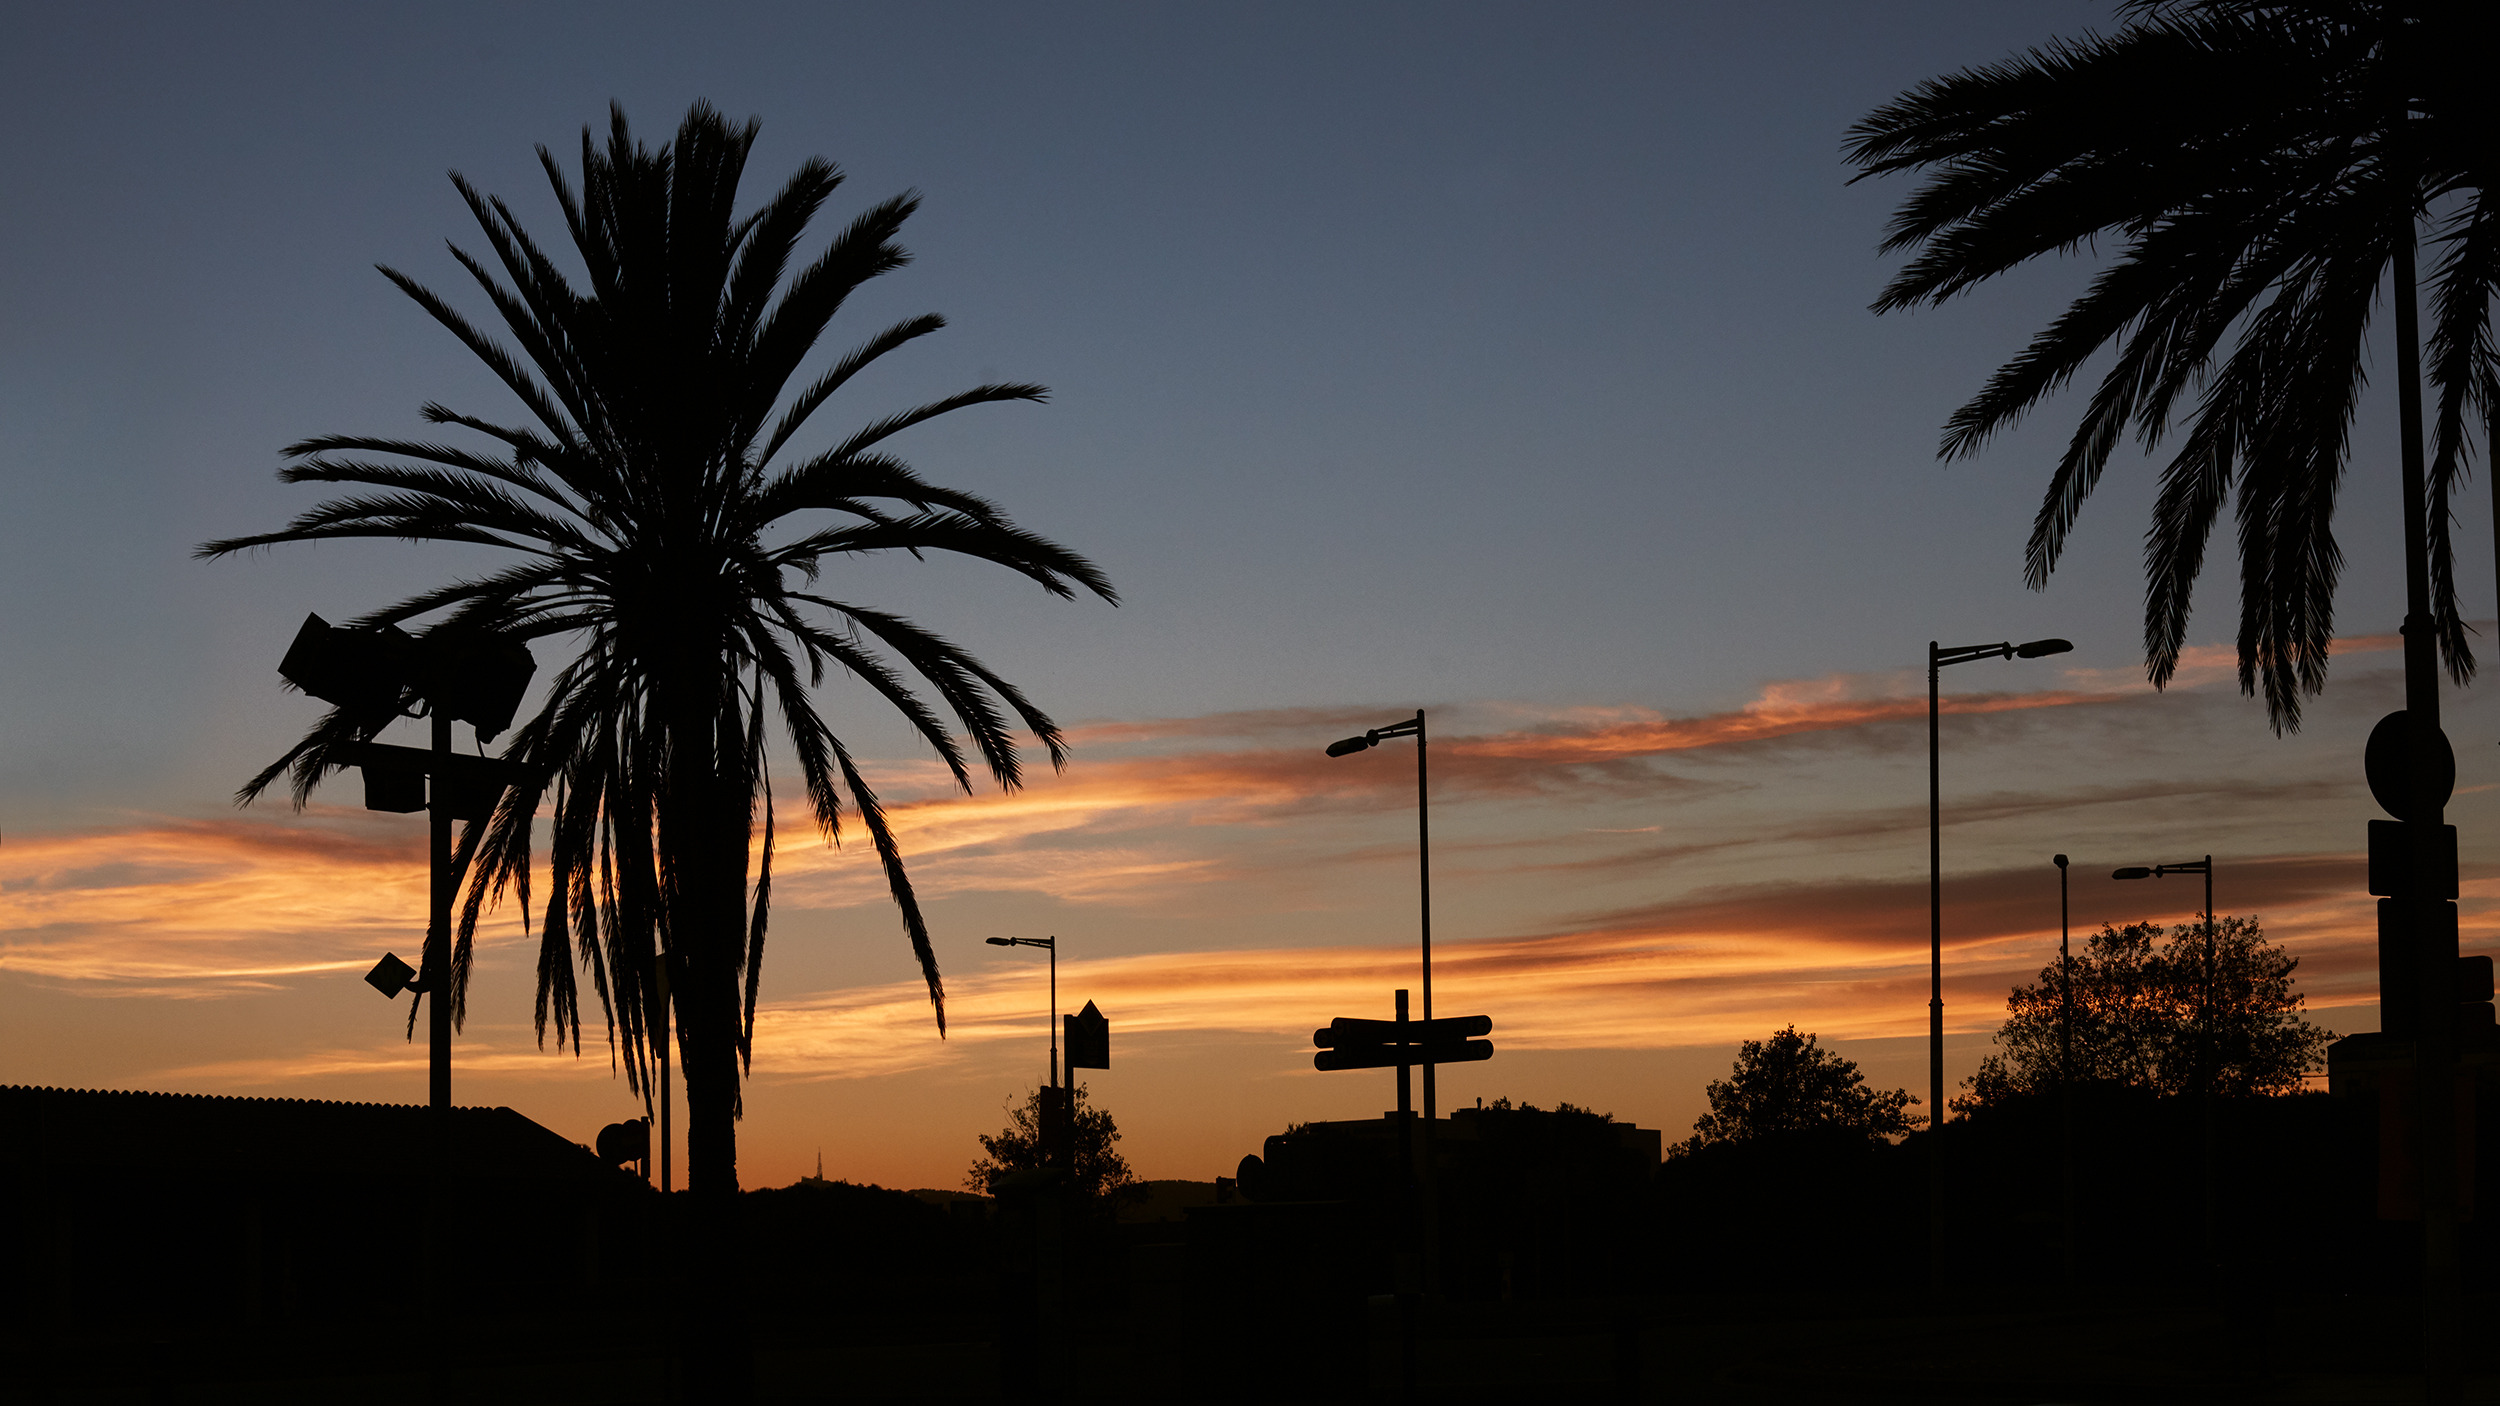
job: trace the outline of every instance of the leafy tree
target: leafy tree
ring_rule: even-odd
[[[735,1130],[766,941],[774,844],[769,738],[785,737],[819,833],[838,842],[847,801],[880,861],[944,1034],[943,986],[927,927],[879,798],[812,698],[829,667],[854,677],[908,720],[968,793],[974,784],[957,727],[1002,788],[1023,778],[1013,724],[1020,721],[1061,766],[1061,733],[1021,692],[963,649],[895,612],[823,593],[826,568],[870,554],[950,552],[1015,570],[1056,596],[1115,594],[1091,562],[1016,526],[985,498],[923,481],[887,445],[920,423],[983,403],[1043,400],[1042,386],[987,384],[876,419],[814,452],[798,447],[810,420],[863,369],[944,325],[928,314],[876,331],[792,392],[792,380],[853,291],[909,260],[894,239],[918,200],[897,195],[856,216],[812,262],[796,262],[807,226],[843,178],[827,161],[808,160],[762,208],[736,213],[737,188],[758,130],[697,104],[661,150],[635,143],[618,109],[603,151],[584,128],[578,193],[547,149],[538,150],[580,269],[569,275],[503,204],[451,176],[490,247],[492,264],[452,249],[500,317],[509,346],[403,273],[381,271],[497,375],[526,413],[507,425],[428,403],[422,418],[482,435],[484,447],[351,435],[324,435],[291,445],[281,480],[364,489],[325,501],[278,531],[206,543],[206,556],[285,542],[378,538],[465,544],[518,559],[412,596],[354,621],[579,642],[504,753],[552,778],[508,792],[488,822],[464,827],[455,862],[470,878],[448,988],[460,1014],[479,906],[511,887],[527,913],[533,817],[552,798],[551,871],[538,964],[537,1030],[581,1046],[576,960],[587,968],[630,1084],[648,1093],[661,990],[673,1008],[687,1094],[689,1188],[713,1194],[737,1189]],[[290,771],[298,804],[350,743],[390,721],[336,710],[243,789],[246,801]]]
[[[2118,254],[2076,301],[1949,420],[1941,453],[1965,458],[2112,348],[2107,368],[2050,480],[2026,553],[2028,584],[2044,588],[2081,508],[2123,436],[2155,449],[2184,405],[2193,407],[2184,439],[2164,471],[2147,543],[2147,671],[2158,686],[2177,669],[2195,584],[2220,507],[2236,490],[2242,589],[2238,643],[2243,691],[2263,693],[2276,729],[2298,726],[2302,698],[2324,687],[2341,555],[2330,528],[2366,367],[2368,323],[2392,266],[2406,478],[2421,483],[2415,320],[2417,221],[2428,217],[2441,254],[2432,278],[2429,382],[2437,391],[2435,456],[2407,547],[2424,565],[2409,590],[2414,645],[2439,649],[2459,683],[2474,670],[2457,604],[2446,502],[2479,427],[2488,446],[2500,424],[2500,376],[2489,311],[2500,286],[2500,206],[2494,205],[2489,57],[2500,40],[2500,12],[2465,0],[2398,5],[2387,0],[2132,0],[2122,27],[1923,83],[1853,126],[1846,152],[1861,174],[1925,173],[1891,223],[1885,248],[1916,252],[1875,304],[1877,312],[1939,304],[2031,259],[2111,244]],[[2424,657],[2414,686],[2427,686],[2434,664]]]
[[[1672,1148],[1670,1156],[1684,1156],[1716,1143],[1754,1141],[1781,1135],[1817,1131],[1856,1134],[1870,1140],[1907,1132],[1921,1121],[1905,1111],[1920,1101],[1903,1089],[1884,1091],[1868,1088],[1855,1062],[1817,1045],[1815,1034],[1798,1034],[1793,1025],[1765,1040],[1742,1041],[1730,1078],[1709,1083],[1706,1091],[1711,1111],[1696,1122],[1694,1136]]]
[[[1109,1111],[1089,1106],[1086,1086],[1079,1084],[1070,1089],[1073,1111],[1070,1134],[1071,1184],[1085,1203],[1107,1210],[1145,1197],[1145,1190],[1115,1146],[1121,1136]],[[995,1196],[1010,1176],[1040,1170],[1048,1164],[1043,1132],[1047,1089],[1036,1087],[1021,1104],[1009,1109],[1009,1123],[998,1135],[975,1135],[985,1154],[966,1172],[965,1185],[975,1192]]]
[[[2210,926],[2198,920],[2169,929],[2167,946],[2161,924],[2106,925],[2073,957],[2073,1057],[2076,1082],[2126,1085],[2162,1094],[2271,1095],[2297,1092],[2303,1073],[2319,1068],[2334,1034],[2299,1018],[2305,1004],[2292,979],[2299,959],[2266,939],[2257,920],[2224,914]],[[2000,1047],[1964,1085],[1971,1093],[1952,1102],[1957,1111],[1984,1108],[2012,1095],[2055,1090],[2061,1066],[2061,988],[2059,967],[2052,962],[2033,984],[2015,986],[2008,1002],[2009,1018],[1994,1038]]]

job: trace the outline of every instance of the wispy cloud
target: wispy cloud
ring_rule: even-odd
[[[1436,963],[1442,1002],[1496,1011],[1502,1040],[1527,1048],[1650,1047],[1727,1041],[1795,1020],[1837,1037],[1913,1034],[1924,1022],[1926,884],[1884,855],[1924,821],[1915,801],[1852,804],[1825,785],[1809,804],[1709,805],[1829,766],[1828,751],[1779,749],[1883,734],[1880,751],[1923,745],[1924,680],[1869,674],[1774,684],[1741,709],[1685,719],[1633,708],[1543,710],[1486,706],[1435,711],[1434,806],[1450,890],[1469,896]],[[1085,726],[1080,765],[1011,795],[946,796],[933,768],[905,768],[893,814],[926,895],[998,891],[1186,916],[1211,903],[1313,913],[1368,900],[1359,864],[1406,859],[1403,843],[1370,837],[1380,813],[1412,806],[1412,770],[1377,756],[1328,762],[1324,741],[1382,721],[1367,710],[1305,709]],[[150,819],[106,830],[14,837],[0,851],[0,972],[98,994],[226,996],[366,966],[379,946],[414,942],[426,889],[420,833],[403,818],[328,810],[286,818]],[[1413,959],[1319,922],[1329,941],[1164,951],[1065,964],[1128,1030],[1255,1030],[1287,1038],[1327,1015],[1377,1008]],[[2350,781],[2181,774],[2124,777],[2069,769],[1954,797],[1953,825],[1998,828],[2053,814],[2248,813],[2310,808],[2350,790]],[[916,982],[766,999],[758,1067],[797,1077],[832,1076],[929,1058],[926,999]],[[2367,984],[2367,918],[2353,854],[2291,853],[2233,860],[2227,908],[2291,921],[2322,990]],[[2043,938],[2042,872],[1957,873],[1949,893],[1950,1005],[1957,1029],[1988,1029],[2010,981],[2038,968]],[[778,868],[782,911],[882,904],[882,883],[860,846],[834,852],[801,838],[786,842]],[[954,1049],[1031,1033],[1029,981],[975,970],[949,978]],[[2070,676],[2054,690],[1948,695],[1957,716],[2010,719],[2146,703],[2145,685]],[[1865,846],[1885,878],[1836,876],[1832,857]],[[1818,882],[1776,882],[1760,876],[1795,870],[1803,853]],[[1747,757],[1744,768],[1682,767],[1716,753]],[[306,1056],[325,1070],[367,1055]],[[518,914],[506,910],[496,941],[518,933]],[[1649,818],[1673,801],[1674,823]]]
[[[1895,1037],[1924,1032],[1927,989],[1926,890],[1923,882],[1760,885],[1592,916],[1585,924],[1552,933],[1436,944],[1438,1012],[1494,1015],[1496,1046],[1523,1049],[1639,1049],[1732,1043],[1793,1022],[1833,1039]],[[1335,1015],[1382,1015],[1385,991],[1415,984],[1415,953],[1406,947],[1337,946],[1165,953],[1062,963],[1061,982],[1099,1002],[1123,1033],[1226,1030],[1306,1044],[1308,1029]],[[928,1062],[926,994],[909,982],[777,1002],[759,1015],[758,1068],[787,1077],[851,1077]],[[2054,903],[2043,905],[2039,873],[1961,875],[1948,916],[1948,1011],[1953,1032],[1994,1030],[2011,985],[2032,979],[2055,955]],[[2366,899],[2354,901],[2358,860],[2348,855],[2282,856],[2235,864],[2230,882],[2245,900],[2232,911],[2268,913],[2296,930],[2308,986],[2329,998],[2375,976],[2374,938]],[[1031,976],[1007,971],[950,986],[951,1043],[1034,1039]],[[2500,875],[2476,880],[2475,894],[2500,898]]]
[[[369,964],[375,939],[386,932],[404,943],[412,926],[421,931],[426,886],[422,838],[356,813],[317,812],[293,819],[154,820],[108,830],[12,837],[0,851],[0,970],[52,979],[104,983],[125,994],[196,996],[269,988],[281,979]]]

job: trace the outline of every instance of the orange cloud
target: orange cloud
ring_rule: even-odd
[[[266,989],[304,975],[362,969],[380,946],[416,942],[425,893],[421,833],[405,819],[319,810],[300,817],[152,821],[111,830],[15,838],[0,852],[0,972],[118,993],[200,996]],[[1307,874],[1312,820],[1411,806],[1408,769],[1382,758],[1324,759],[1318,744],[1381,718],[1368,711],[1307,709],[1088,726],[1079,735],[1110,755],[1011,795],[945,796],[931,764],[905,764],[894,817],[925,893],[996,889],[1087,903],[1185,903],[1190,888],[1223,881],[1273,887],[1283,873]],[[1524,935],[1445,943],[1441,991],[1452,1002],[1477,987],[1502,1008],[1505,1038],[1548,1048],[1711,1043],[1791,1018],[1819,1022],[1834,1036],[1908,1033],[1924,1020],[1924,883],[1911,880],[1701,889],[1641,907],[1515,923]],[[1719,783],[1677,775],[1655,763],[1700,749],[1767,745],[1913,722],[1926,705],[1887,675],[1772,684],[1744,708],[1685,720],[1624,708],[1528,713],[1457,709],[1434,754],[1436,816],[1453,820],[1475,883],[1629,872],[1706,852],[1889,839],[1916,825],[1914,805],[1782,815],[1610,853],[1555,858],[1549,837],[1499,825],[1523,797],[1558,803],[1713,794]],[[1280,1030],[1382,1004],[1406,957],[1369,945],[1156,954],[1069,965],[1127,999],[1127,1028]],[[912,983],[770,1002],[758,1058],[776,1069],[861,1070],[926,1031],[925,996]],[[1953,979],[1985,981],[1953,999],[1975,1029],[2039,951],[2040,875],[1956,877]],[[1957,825],[2157,798],[2241,808],[2319,799],[2324,782],[2162,779],[1959,799]],[[2333,945],[2361,940],[2344,896],[2358,892],[2352,859],[2297,857],[2234,863],[2233,892],[2319,914],[2321,976]],[[798,908],[881,904],[882,880],[862,845],[830,852],[785,805],[781,904]],[[948,983],[957,1039],[978,1044],[1029,1021],[1029,992],[976,973]],[[2140,684],[1948,697],[1957,714],[2009,714],[2148,698]],[[519,915],[507,909],[497,936],[516,934]],[[1659,826],[1596,827],[1635,836]]]
[[[1491,1014],[1495,1046],[1522,1049],[1648,1049],[1731,1044],[1792,1022],[1835,1040],[1923,1035],[1928,991],[1925,882],[1763,885],[1620,913],[1586,928],[1544,935],[1439,943],[1435,952],[1437,1014]],[[1421,987],[1411,947],[1332,946],[1153,954],[1062,962],[1061,983],[1100,1003],[1122,1034],[1223,1031],[1262,1035],[1301,1048],[1310,1029],[1337,1015],[1386,1016],[1389,989]],[[2234,861],[2229,882],[2248,900],[2233,911],[2262,911],[2303,961],[2304,986],[2328,1006],[2366,998],[2375,984],[2375,922],[2349,854]],[[911,982],[778,1001],[758,1016],[757,1069],[788,1078],[844,1078],[922,1065],[939,1056],[928,1038],[925,993]],[[1957,877],[1947,918],[1948,1030],[1984,1034],[2001,1022],[2006,993],[2054,960],[2057,931],[2042,925],[2042,878],[2030,871]],[[1032,975],[1011,970],[950,983],[951,1043],[1043,1039]],[[2500,874],[2470,884],[2469,899],[2500,900]]]
[[[384,934],[403,945],[421,936],[426,892],[422,831],[352,812],[318,811],[293,819],[162,820],[105,831],[13,837],[0,851],[0,970],[59,980],[110,982],[129,994],[195,996],[272,987],[279,979],[370,964],[374,942]]]

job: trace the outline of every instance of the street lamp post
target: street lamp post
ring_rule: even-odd
[[[1431,895],[1429,876],[1429,850],[1426,712],[1418,708],[1413,718],[1333,743],[1325,750],[1328,757],[1341,757],[1376,747],[1382,740],[1411,735],[1416,739],[1421,933],[1421,986],[1423,1019],[1433,1019]],[[1423,1066],[1423,1113],[1427,1128],[1437,1113],[1435,1066],[1427,1062]]]
[[[985,940],[991,946],[1041,948],[1049,953],[1050,1031],[1050,1082],[1045,1104],[1051,1111],[1050,1126],[1045,1128],[1045,1155],[1051,1161],[1065,1161],[1060,1144],[1070,1127],[1072,1116],[1072,1095],[1062,1089],[1058,1041],[1059,1021],[1056,999],[1056,940],[1054,936],[1037,939],[1014,937],[990,937]]]
[[[2200,1043],[2198,1058],[2202,1188],[2201,1231],[2208,1275],[2217,1273],[2215,1228],[2216,1204],[2212,1087],[2219,1073],[2213,1026],[2213,1015],[2217,929],[2214,916],[2212,856],[2208,854],[2199,860],[2151,866],[2133,866],[2112,871],[2113,880],[2135,880],[2164,877],[2173,874],[2198,874],[2203,876],[2205,941],[2202,956],[2203,978],[2198,1020]]]
[[[2073,1015],[2068,888],[2068,857],[2063,852],[2052,857],[2059,874],[2061,922],[2060,963],[2060,1082],[2061,1156],[2061,1208],[2063,1276],[2066,1289],[2071,1295],[2075,1284],[2075,1260],[2072,1090],[2072,1019]]]
[[[1939,675],[1942,668],[1983,658],[2030,659],[2069,652],[2073,647],[2067,640],[2051,638],[2016,644],[2005,642],[1983,645],[1941,647],[1931,639],[1928,652],[1929,714],[1929,781],[1931,897],[1931,967],[1930,1044],[1931,1130],[1940,1135],[1946,1113],[1943,1055],[1943,1006],[1941,988],[1941,869],[1939,735]],[[1943,1232],[1945,1201],[1941,1135],[1930,1138],[1930,1287],[1941,1287],[1943,1268]]]
[[[988,945],[1007,947],[1022,946],[1040,948],[1049,953],[1050,1031],[1050,1063],[1049,1086],[1054,1089],[1060,1087],[1060,1065],[1057,1039],[1058,1021],[1056,998],[1056,940],[1053,936],[1037,939],[1014,937],[991,937],[985,940]]]

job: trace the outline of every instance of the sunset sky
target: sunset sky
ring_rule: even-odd
[[[457,168],[551,238],[561,225],[531,148],[572,155],[612,98],[657,143],[697,97],[764,124],[747,188],[757,200],[811,154],[850,173],[823,223],[915,187],[914,264],[863,293],[823,352],[923,310],[951,323],[845,391],[824,433],[987,379],[1040,380],[1052,402],[971,410],[896,441],[905,458],[1100,562],[1125,604],[1055,602],[1007,573],[908,559],[856,567],[843,587],[963,641],[1071,728],[1073,764],[1014,795],[948,793],[940,766],[863,687],[833,682],[821,702],[890,798],[936,933],[952,1025],[940,1041],[871,854],[815,846],[787,813],[740,1164],[749,1186],[812,1171],[903,1186],[955,1186],[1005,1106],[1045,1073],[1044,968],[988,935],[1058,936],[1064,1006],[1095,1000],[1112,1020],[1113,1068],[1087,1076],[1141,1176],[1212,1178],[1290,1121],[1378,1114],[1390,1077],[1311,1071],[1309,1030],[1417,984],[1413,745],[1327,760],[1330,740],[1430,710],[1438,1011],[1492,1016],[1495,1059],[1445,1072],[1443,1099],[1570,1100],[1682,1136],[1739,1042],[1794,1023],[1923,1096],[1926,969],[1924,646],[2064,635],[2073,655],[1950,669],[1943,729],[1951,1079],[1977,1065],[2009,987],[2055,955],[2058,851],[2072,855],[2074,928],[2193,914],[2196,879],[2113,883],[2113,866],[2215,856],[2217,901],[2292,947],[2316,1019],[2344,1034],[2375,1027],[2360,742],[2400,697],[2392,356],[2362,415],[2338,534],[2348,558],[2332,682],[2300,732],[2278,739],[2233,683],[2234,579],[2223,529],[2179,683],[2155,694],[2140,667],[2140,547],[2156,461],[2116,465],[2046,593],[2021,588],[2023,538],[2075,398],[1950,468],[1932,457],[1944,417],[2090,276],[2094,256],[2021,272],[1941,311],[1875,318],[1882,224],[1906,185],[1845,185],[1843,130],[1906,85],[2111,20],[2108,4],[1594,6],[83,6],[16,13],[0,53],[0,175],[0,586],[0,1083],[420,1101],[425,1048],[359,976],[385,948],[417,956],[425,885],[422,819],[362,812],[351,780],[299,813],[230,796],[317,714],[274,670],[302,614],[355,615],[482,559],[393,543],[195,562],[197,542],[274,526],[317,495],[274,482],[279,447],[316,432],[413,433],[428,399],[498,419],[512,408],[484,370],[371,269],[386,262],[476,307],[443,243],[477,241],[444,171]],[[529,1024],[535,938],[498,913],[454,1060],[459,1101],[506,1104],[574,1139],[637,1111],[594,1024],[587,1054],[538,1047]],[[2500,721],[2485,687],[2451,695],[2471,950],[2485,949],[2500,884]],[[2457,505],[2468,612],[2493,639],[2491,501],[2479,477]]]

